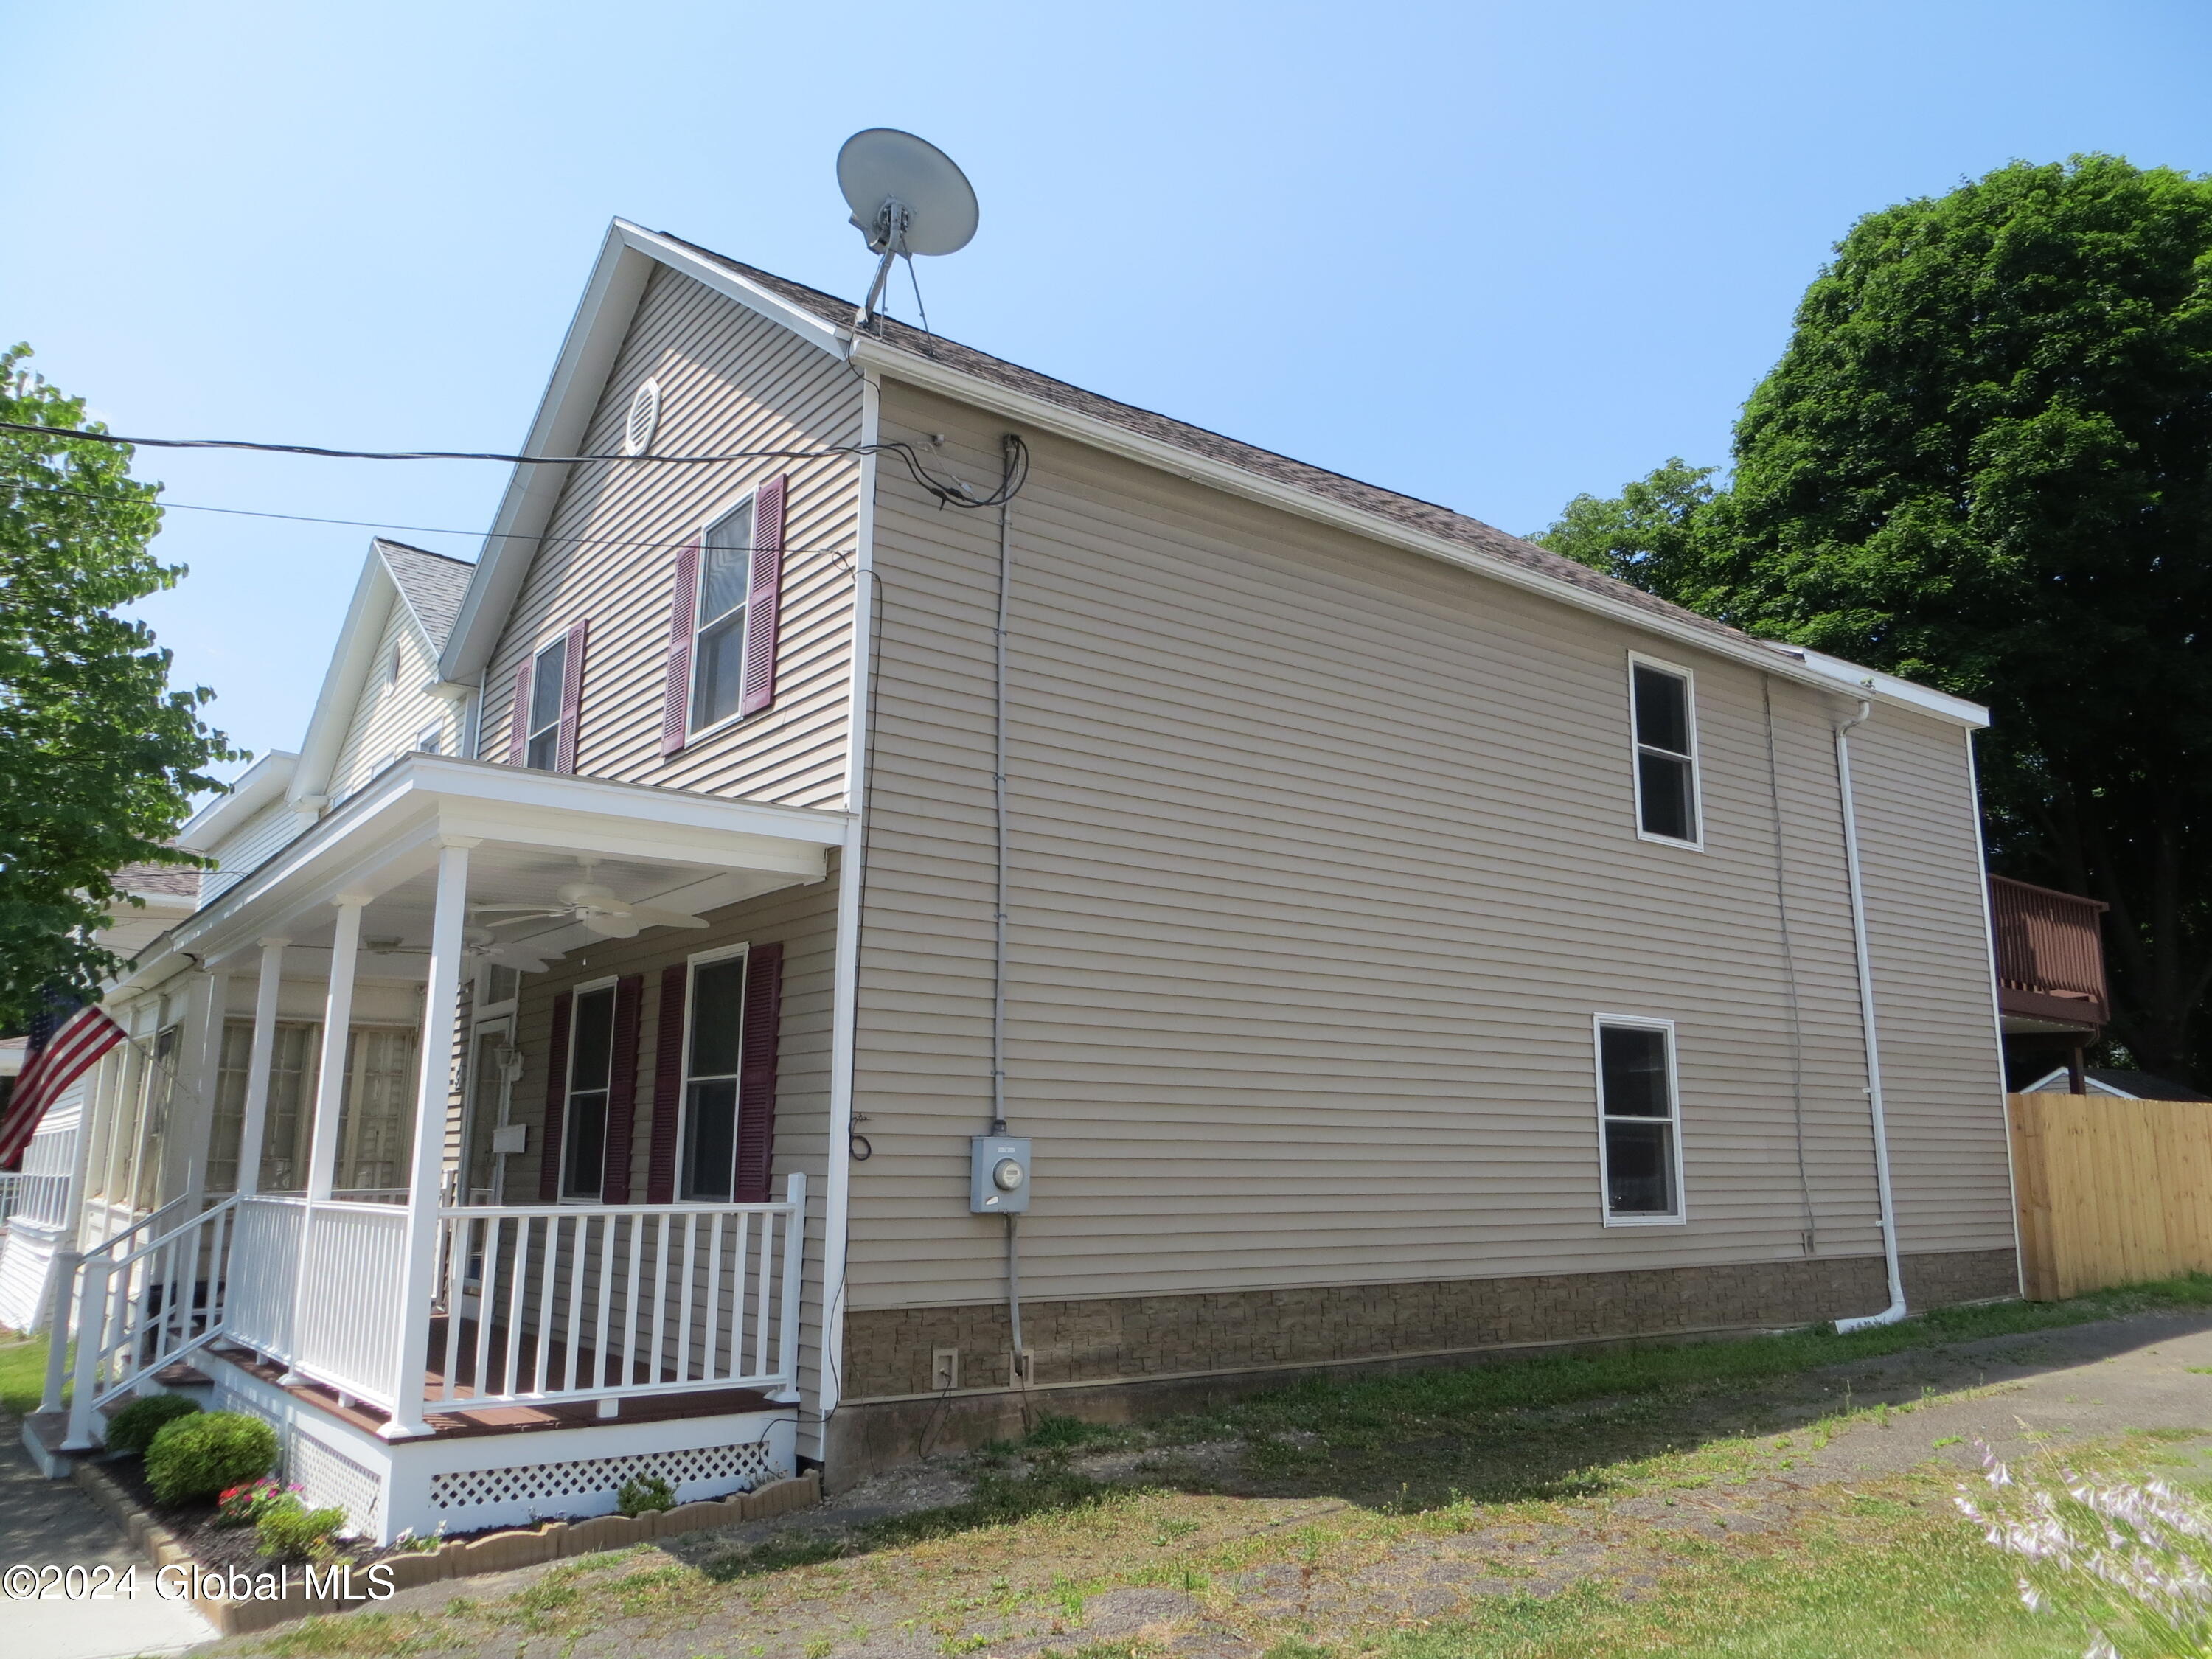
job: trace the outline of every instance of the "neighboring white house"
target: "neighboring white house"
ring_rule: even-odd
[[[0,1328],[21,1330],[40,1326],[50,1310],[51,1273],[57,1252],[73,1247],[81,1209],[82,1154],[88,1151],[82,1133],[85,1094],[102,1072],[95,1069],[65,1089],[47,1109],[24,1151],[19,1174],[9,1179],[15,1190],[4,1235],[0,1235]],[[130,866],[117,877],[126,900],[112,910],[111,924],[98,935],[98,941],[126,959],[133,958],[177,922],[191,915],[198,903],[200,872],[173,866]],[[118,1174],[116,1185],[151,1200],[160,1187],[156,1172],[136,1160]],[[0,1066],[20,1070],[25,1047],[20,1039],[0,1052]]]

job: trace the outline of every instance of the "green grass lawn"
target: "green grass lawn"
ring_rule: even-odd
[[[613,1652],[814,1659],[878,1654],[888,1638],[948,1655],[1040,1650],[1070,1659],[1159,1659],[1192,1635],[1229,1631],[1272,1659],[1844,1659],[1895,1656],[1972,1659],[2080,1654],[2085,1633],[2020,1605],[2010,1567],[1953,1508],[1963,1470],[1938,1460],[1886,1475],[1811,1474],[1803,1461],[1846,1430],[1881,1429],[1917,1408],[1923,1372],[1972,1390],[1981,1360],[1939,1358],[1949,1346],[2142,1311],[2212,1308],[2212,1276],[2045,1304],[1958,1310],[1843,1337],[1829,1330],[1524,1358],[1485,1366],[1299,1384],[1170,1421],[1111,1429],[1044,1415],[1024,1442],[975,1455],[974,1493],[947,1507],[834,1526],[806,1517],[750,1548],[710,1534],[555,1567],[513,1596],[459,1600],[442,1613],[320,1620],[250,1645],[280,1656]],[[2096,1453],[2112,1469],[2202,1482],[2208,1468],[2171,1433],[2125,1435]],[[1929,1350],[1891,1377],[1891,1401],[1871,1401],[1850,1362]],[[1108,1634],[1134,1598],[1150,1598],[1142,1630]]]
[[[47,1340],[44,1335],[26,1339],[12,1334],[0,1340],[0,1408],[20,1418],[35,1411],[43,1393],[47,1358]]]

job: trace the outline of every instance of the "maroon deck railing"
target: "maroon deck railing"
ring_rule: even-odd
[[[2100,902],[2000,877],[1992,877],[1990,883],[2001,1011],[2008,1015],[2079,1027],[2102,1027],[2110,1017],[2099,919],[2107,907]]]

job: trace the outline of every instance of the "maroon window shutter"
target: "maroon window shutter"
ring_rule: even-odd
[[[526,752],[534,658],[526,657],[515,672],[510,720],[510,731],[507,764],[519,766],[524,764]]]
[[[771,1176],[783,945],[770,943],[753,946],[747,956],[738,1074],[735,1202],[772,1202]]]
[[[675,560],[674,586],[660,745],[664,758],[681,753],[688,740],[688,722],[691,675],[692,636],[696,618],[696,593],[701,544],[696,539],[678,549]]]
[[[605,1138],[602,1199],[608,1205],[623,1205],[629,1202],[632,1149],[637,1075],[637,1054],[643,975],[629,975],[617,981]]]
[[[763,484],[756,494],[745,630],[741,714],[748,714],[768,708],[774,703],[780,599],[782,574],[786,487],[786,477],[779,475]]]
[[[646,1202],[658,1204],[674,1202],[678,1128],[683,1082],[684,1020],[689,969],[685,963],[665,966],[662,974],[656,1046],[656,1070]]]
[[[549,1049],[546,1106],[540,1150],[540,1201],[550,1203],[559,1200],[559,1181],[573,994],[562,991],[554,1000]]]
[[[588,619],[579,619],[568,630],[555,771],[572,775],[575,769]]]

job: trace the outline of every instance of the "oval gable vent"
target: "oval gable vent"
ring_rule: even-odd
[[[656,430],[660,410],[660,392],[656,381],[648,380],[637,388],[629,408],[626,426],[624,453],[634,456],[647,453]]]

